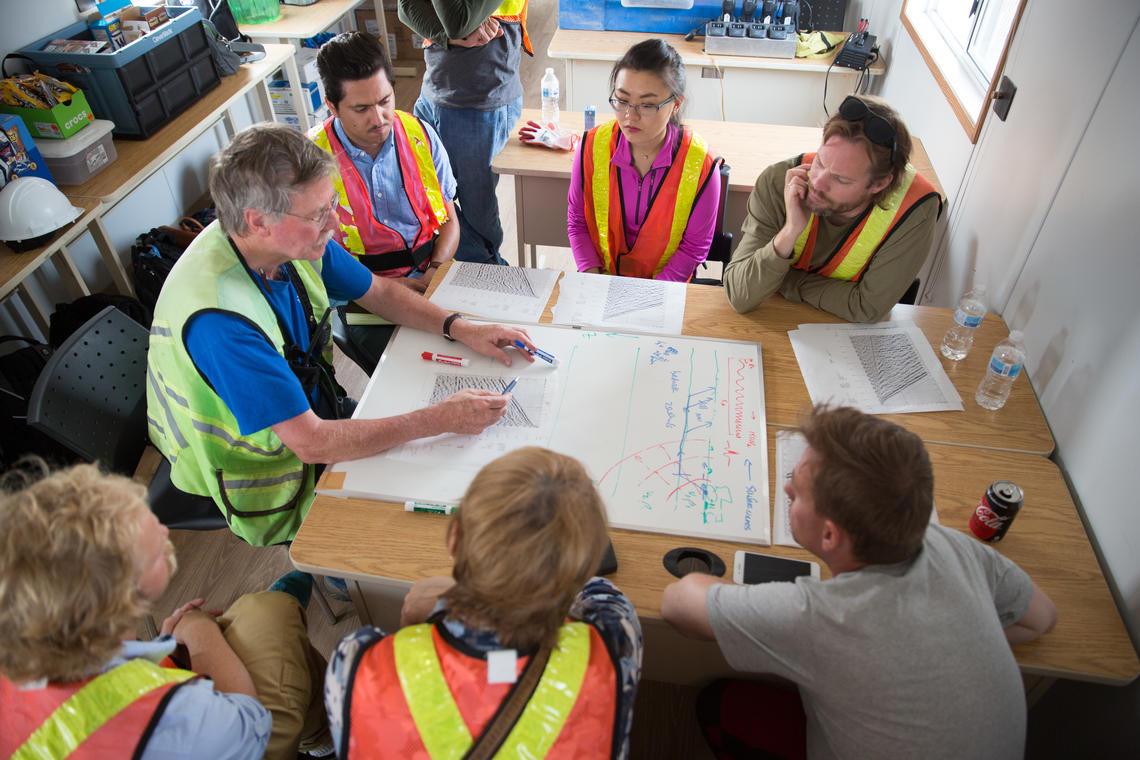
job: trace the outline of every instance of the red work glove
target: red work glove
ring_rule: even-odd
[[[564,131],[560,129],[552,122],[544,126],[534,121],[528,121],[519,131],[519,138],[523,143],[558,150],[565,150],[570,151],[574,150],[580,138],[578,134]]]

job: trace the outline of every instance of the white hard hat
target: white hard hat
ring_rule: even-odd
[[[16,177],[0,190],[0,239],[16,252],[20,252],[38,247],[46,242],[46,237],[58,229],[72,222],[83,213],[83,209],[73,206],[58,188],[48,180],[38,177]]]

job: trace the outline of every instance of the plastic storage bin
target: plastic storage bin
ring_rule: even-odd
[[[43,159],[58,183],[68,185],[78,185],[83,183],[114,161],[118,157],[111,136],[113,125],[110,121],[96,119],[71,137],[61,140],[45,140],[39,144]]]
[[[213,58],[197,7],[166,6],[170,21],[113,53],[89,54],[45,52],[41,49],[56,38],[91,39],[87,26],[81,21],[34,42],[20,51],[34,62],[39,70],[70,82],[83,89],[96,117],[113,121],[115,136],[147,138],[221,82]]]

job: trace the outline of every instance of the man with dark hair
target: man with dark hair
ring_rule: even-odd
[[[433,128],[410,114],[396,110],[392,66],[384,47],[375,36],[357,31],[336,36],[320,48],[317,64],[332,117],[309,131],[309,138],[335,158],[334,187],[340,198],[336,211],[339,224],[334,238],[374,273],[424,293],[438,267],[453,258],[461,235],[453,201],[457,187],[447,152]],[[374,368],[394,327],[348,325],[348,340]]]
[[[723,281],[732,307],[742,313],[756,309],[765,298],[778,291],[791,302],[803,302],[852,321],[870,322],[879,320],[895,305],[911,285],[929,253],[942,202],[935,188],[909,164],[912,138],[897,112],[877,97],[849,95],[825,125],[820,150],[771,165],[760,175],[750,196],[740,244],[725,268]]]
[[[526,28],[527,0],[398,0],[399,19],[429,42],[423,48],[426,67],[420,96],[415,105],[414,114],[434,126],[450,153],[457,180],[461,234],[457,260],[505,265],[498,252],[503,240],[496,191],[498,176],[491,169],[491,161],[505,145],[522,111],[522,86],[518,73],[522,50],[533,56]]]
[[[703,693],[698,705],[703,722],[721,723],[705,735],[726,758],[741,750],[798,754],[813,757],[1022,757],[1025,737],[1026,709],[1021,678],[1009,645],[1027,642],[1052,629],[1058,615],[1052,602],[1019,567],[991,548],[958,531],[929,523],[933,500],[933,477],[927,453],[918,437],[896,425],[849,408],[816,408],[802,429],[809,445],[784,489],[791,501],[789,519],[794,539],[826,564],[833,577],[739,587],[707,574],[691,574],[665,588],[662,616],[685,635],[716,641],[729,664],[741,671],[773,674],[796,684],[799,693],[758,683],[718,682]],[[748,714],[748,722],[736,722],[731,713]]]

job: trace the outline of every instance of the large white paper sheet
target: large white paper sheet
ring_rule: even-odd
[[[553,323],[672,335],[681,335],[686,298],[686,284],[682,283],[585,273],[568,273],[560,280],[558,301],[553,310]]]
[[[506,416],[479,435],[444,435],[413,441],[372,457],[332,465],[331,472],[344,472],[343,482],[321,493],[396,501],[415,500],[456,504],[479,468],[500,455],[525,445],[540,445],[578,458],[595,481],[614,527],[768,544],[771,539],[762,363],[759,344],[700,338],[644,335],[538,325],[526,327],[537,345],[558,357],[558,366],[518,361],[509,369],[458,344],[445,344],[443,337],[401,327],[389,345],[353,417],[382,418],[421,408],[462,388],[473,387],[500,392],[517,376]],[[421,360],[421,351],[447,352],[471,359],[469,367],[451,367]]]
[[[880,414],[963,410],[961,399],[923,333],[913,322],[889,322],[874,324],[803,324],[788,334],[813,404],[825,403],[852,406],[870,414]]]
[[[430,300],[445,310],[461,312],[489,319],[537,323],[549,299],[560,272],[552,270],[490,265],[456,261],[452,263],[445,277],[433,294]]]

